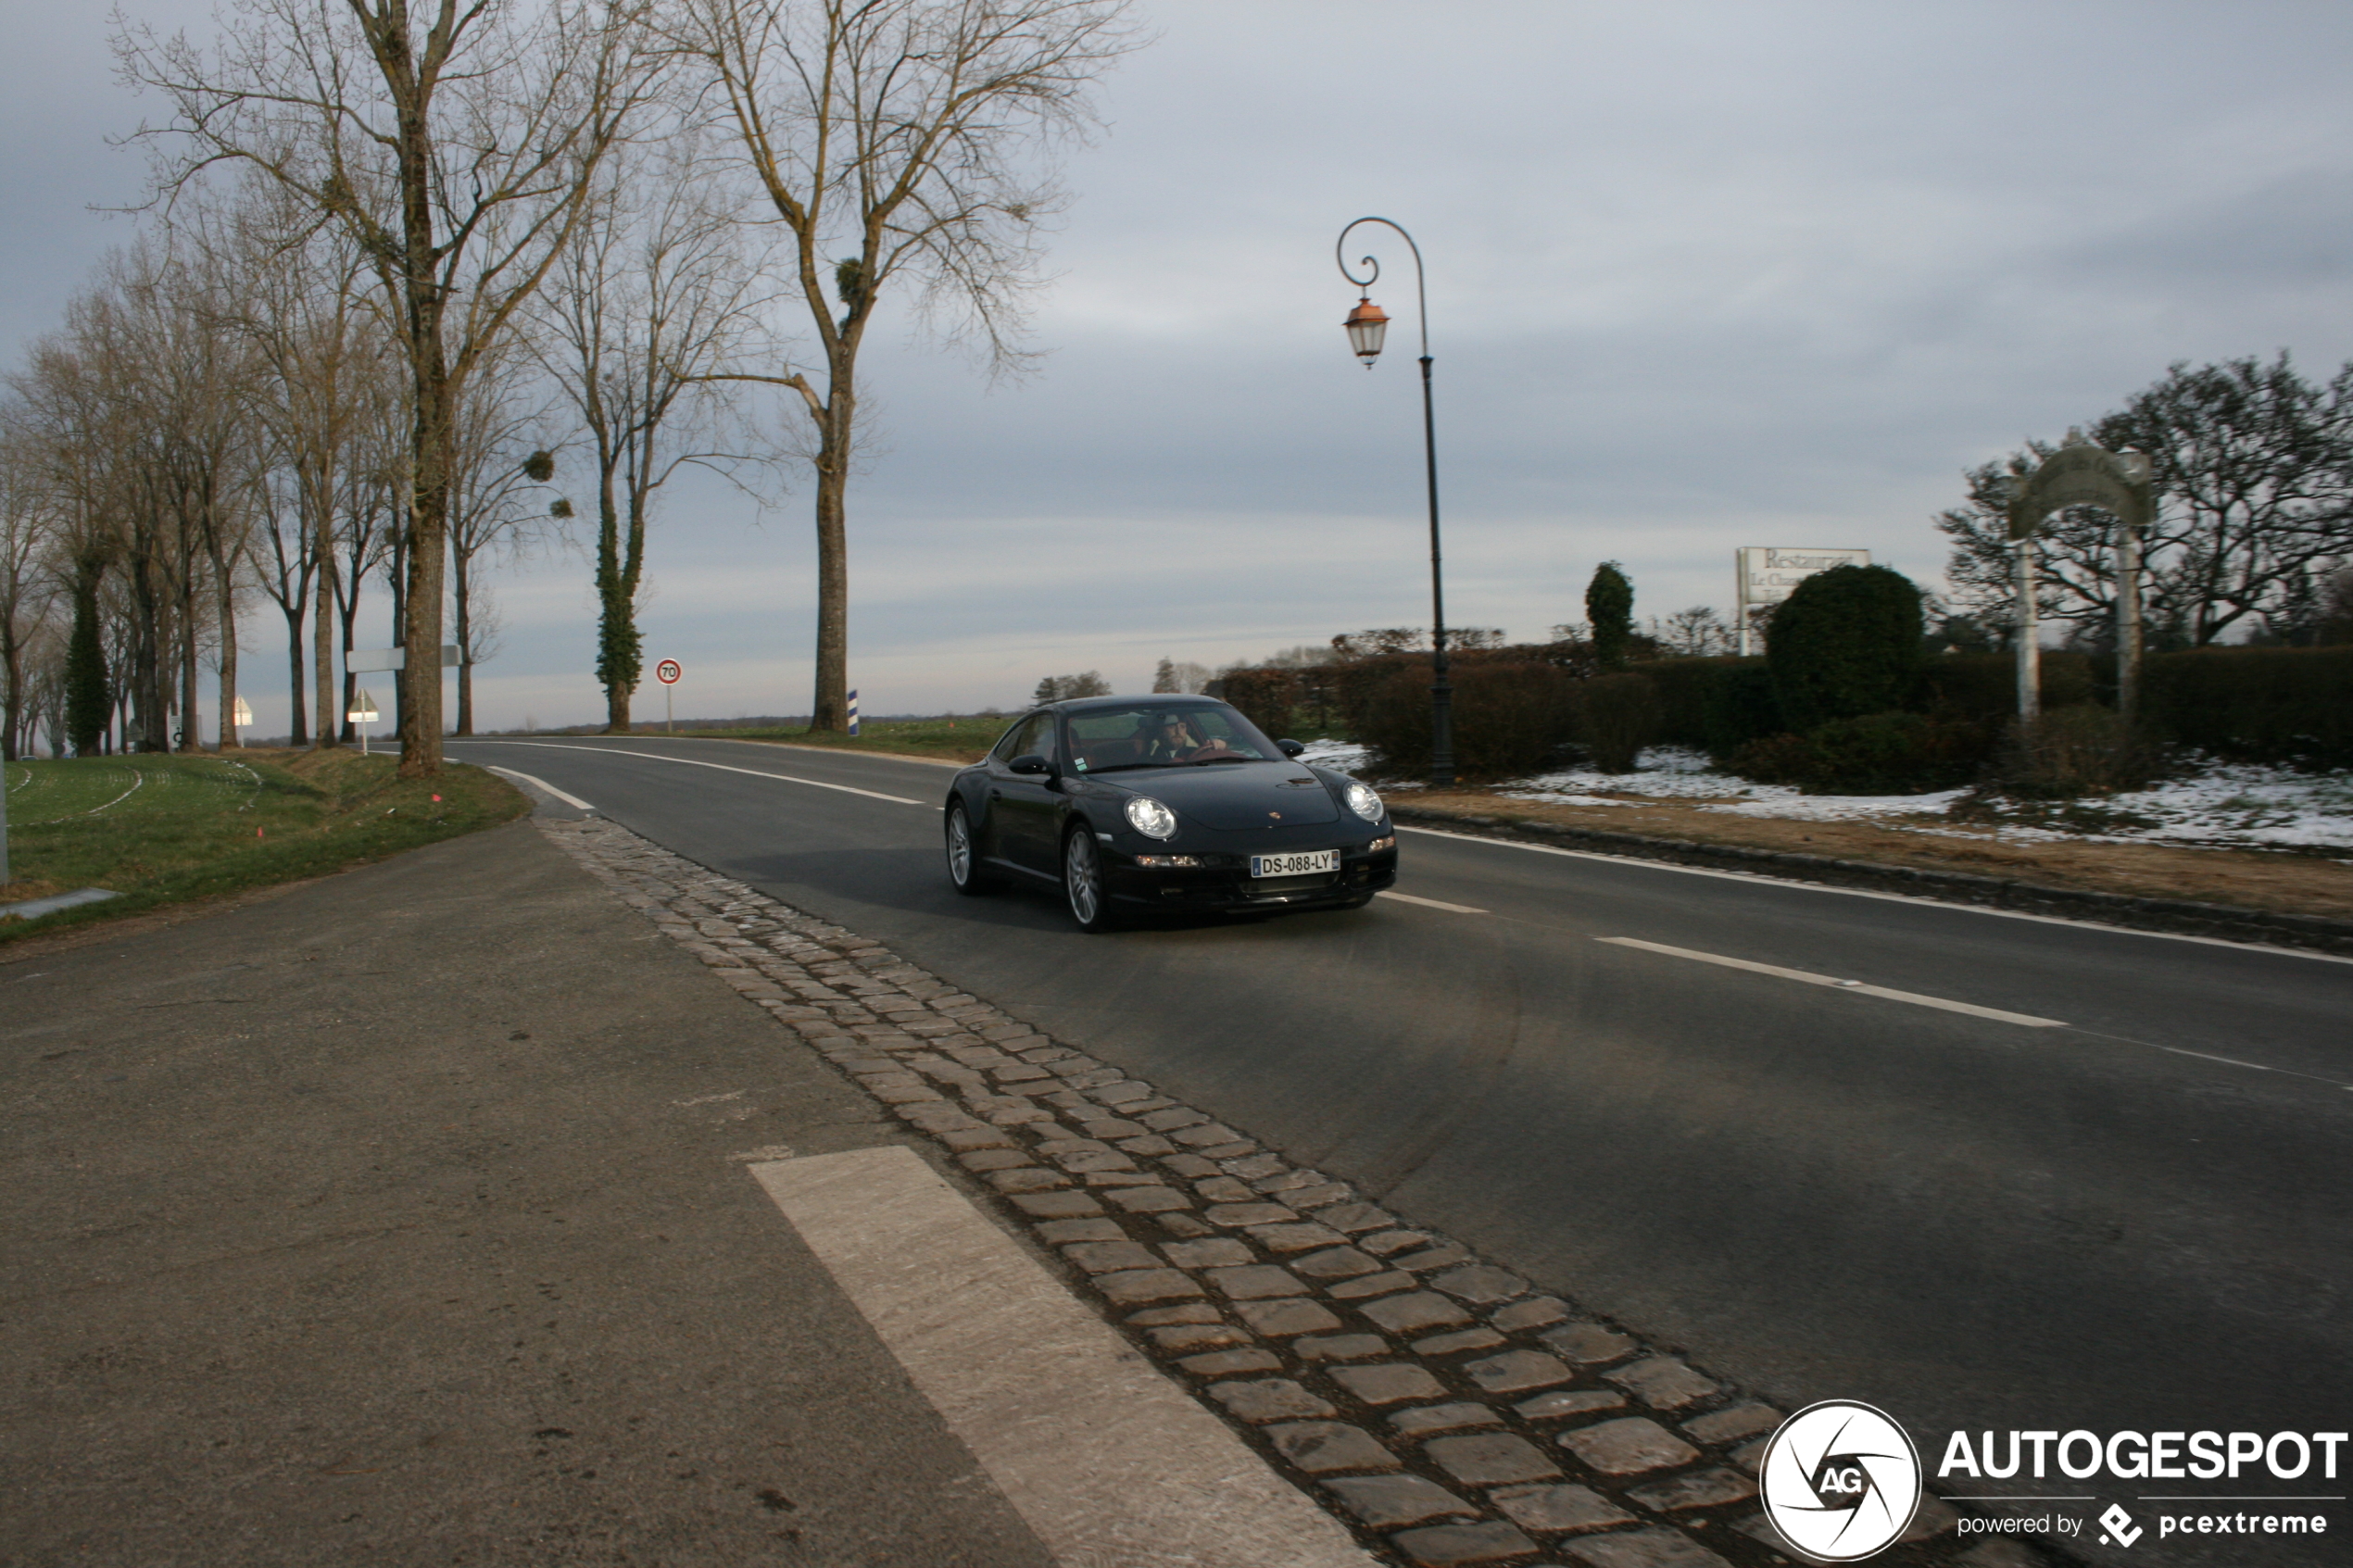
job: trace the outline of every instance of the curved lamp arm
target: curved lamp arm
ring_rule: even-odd
[[[1350,269],[1345,254],[1348,237],[1355,228],[1367,224],[1379,224],[1391,230],[1405,241],[1414,257],[1416,270],[1417,318],[1422,358],[1428,359],[1426,290],[1422,261],[1417,245],[1408,231],[1393,220],[1376,216],[1367,216],[1354,220],[1345,227],[1336,243],[1335,251],[1336,261],[1344,278],[1365,292],[1380,274],[1378,259],[1367,254],[1357,264],[1367,271],[1361,279]]]

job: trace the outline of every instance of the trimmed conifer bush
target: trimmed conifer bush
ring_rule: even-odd
[[[1920,671],[1923,625],[1919,590],[1906,576],[1886,567],[1844,565],[1808,576],[1775,611],[1768,633],[1767,659],[1782,720],[1793,729],[1806,733],[1829,721],[1897,710],[1910,701]]]

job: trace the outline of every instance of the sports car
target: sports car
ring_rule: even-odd
[[[1359,908],[1396,880],[1396,832],[1377,792],[1342,773],[1301,762],[1298,741],[1268,739],[1237,709],[1208,696],[1076,698],[1041,707],[1016,721],[982,761],[958,772],[943,803],[949,878],[959,892],[976,895],[1009,883],[1059,887],[1074,920],[1084,931],[1100,932],[1149,910],[1250,914]]]

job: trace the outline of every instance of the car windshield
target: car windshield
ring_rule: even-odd
[[[1283,759],[1277,747],[1235,709],[1196,700],[1180,704],[1139,703],[1076,711],[1067,721],[1076,771],[1093,773],[1125,769],[1208,765]]]

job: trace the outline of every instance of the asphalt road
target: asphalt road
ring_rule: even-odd
[[[2353,963],[1408,832],[1398,893],[1462,909],[1384,897],[1365,911],[1079,935],[1048,895],[954,896],[937,851],[944,767],[812,749],[648,738],[453,744],[452,756],[529,772],[660,844],[890,945],[947,979],[1372,1192],[1392,1207],[1787,1405],[1836,1396],[1879,1403],[1909,1426],[1933,1467],[1951,1429],[2345,1431],[2353,1406]],[[2345,1493],[2353,1484],[2261,1477],[2229,1490]],[[1863,984],[1866,991],[1724,965],[1721,958]],[[2334,1561],[2338,1541],[2260,1556],[2262,1562]],[[2049,1028],[1878,993],[1894,992],[2061,1024]]]

